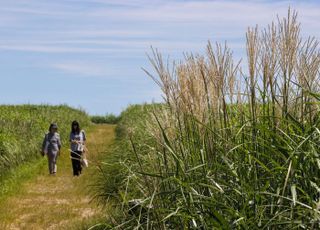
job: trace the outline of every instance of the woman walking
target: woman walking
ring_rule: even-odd
[[[60,136],[58,132],[58,128],[57,124],[53,123],[52,123],[49,128],[49,133],[46,134],[43,141],[42,148],[42,156],[47,155],[49,172],[51,175],[55,175],[57,171],[57,166],[56,164],[57,158],[60,152],[61,146]]]
[[[86,140],[86,136],[84,131],[80,129],[80,126],[78,122],[77,121],[73,121],[71,127],[70,139],[71,147],[71,157],[72,161],[73,175],[75,176],[79,176],[81,173],[82,169],[81,164],[81,160],[80,162],[84,149],[84,145]]]

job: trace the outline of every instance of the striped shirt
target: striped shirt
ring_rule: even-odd
[[[71,132],[70,135],[70,139],[69,139],[71,143],[71,150],[74,151],[81,151],[81,152],[83,151],[83,147],[84,143],[86,140],[86,136],[84,131],[82,130],[81,129],[80,133],[75,133]],[[77,141],[77,143],[71,142],[73,141]]]

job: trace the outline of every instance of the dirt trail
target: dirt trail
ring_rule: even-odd
[[[46,169],[43,173],[32,180],[22,185],[18,193],[13,196],[8,198],[0,207],[0,229],[76,229],[80,227],[81,223],[85,223],[89,220],[99,219],[103,218],[104,213],[92,202],[90,202],[90,198],[87,194],[90,182],[94,173],[98,173],[92,163],[88,168],[84,169],[83,174],[79,177],[73,177],[71,163],[68,150],[67,142],[65,146],[58,161],[58,171],[56,176],[50,176]],[[100,155],[106,151],[114,139],[114,126],[108,125],[95,125],[87,134],[87,144],[89,151],[88,160],[98,159]]]

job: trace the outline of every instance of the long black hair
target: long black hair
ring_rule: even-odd
[[[79,122],[75,120],[75,121],[72,122],[71,127],[71,132],[75,134],[79,134],[80,132],[80,127]],[[76,128],[73,127],[76,126]]]

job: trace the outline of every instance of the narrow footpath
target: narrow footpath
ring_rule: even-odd
[[[89,162],[89,167],[83,170],[83,174],[79,177],[73,177],[70,156],[68,149],[68,143],[65,143],[58,161],[58,171],[56,176],[50,176],[46,168],[44,169],[42,174],[23,184],[19,190],[15,195],[7,198],[0,208],[0,229],[26,229],[30,230],[47,229],[79,229],[96,220],[102,220],[106,213],[99,208],[91,199],[89,195],[90,185],[93,181],[97,172],[97,168],[94,163]],[[89,161],[95,161],[107,152],[114,139],[114,126],[110,125],[95,125],[87,133],[87,145],[89,152],[88,157]]]

